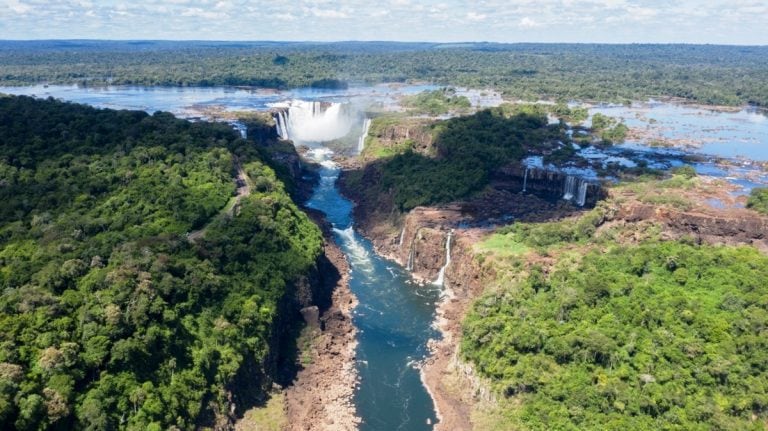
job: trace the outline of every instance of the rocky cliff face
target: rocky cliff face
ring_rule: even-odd
[[[768,251],[768,218],[749,210],[741,209],[733,209],[709,212],[698,211],[683,211],[635,202],[619,207],[608,221],[616,221],[628,223],[635,223],[649,220],[659,223],[665,227],[669,235],[676,237],[686,235],[694,237],[699,241],[715,244],[751,244],[764,251]]]
[[[411,141],[413,150],[420,153],[425,154],[430,152],[433,144],[434,137],[430,127],[434,120],[408,119],[395,124],[387,125],[381,128],[371,130],[370,136],[374,138],[378,146],[386,148],[392,148],[397,147],[407,141]]]
[[[214,417],[206,421],[216,430],[234,430],[247,409],[262,404],[275,383],[283,387],[293,382],[297,374],[295,345],[298,331],[306,323],[311,326],[316,325],[321,329],[328,327],[328,339],[330,344],[343,344],[336,339],[341,337],[348,343],[354,343],[354,332],[346,308],[343,314],[332,300],[335,291],[342,284],[346,289],[343,256],[332,244],[326,242],[323,253],[317,258],[314,266],[297,279],[290,281],[279,303],[269,340],[269,354],[260,364],[250,358],[246,359],[238,372],[233,384],[227,388],[227,407],[225,411],[214,411]],[[273,126],[269,127],[258,122],[249,124],[247,135],[268,153],[275,167],[283,169],[283,181],[296,188],[293,198],[297,200],[308,197],[312,187],[311,182],[304,179],[311,177],[302,164],[299,156],[292,144],[279,141]],[[331,237],[330,228],[320,212],[304,209],[307,213],[323,231],[327,239]],[[307,316],[317,316],[307,322]]]
[[[598,180],[585,180],[577,175],[572,175],[562,172],[534,167],[527,167],[518,163],[513,163],[502,168],[493,174],[492,178],[498,184],[505,184],[507,188],[522,191],[524,187],[527,193],[532,194],[546,200],[561,200],[566,192],[566,187],[569,177],[573,178],[576,194],[580,182],[584,181],[586,185],[586,193],[583,207],[590,208],[594,207],[598,201],[605,199],[608,195],[606,190]]]

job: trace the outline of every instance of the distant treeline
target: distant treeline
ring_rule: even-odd
[[[735,105],[747,103],[768,107],[768,47],[694,45],[509,44],[453,44],[360,42],[328,43],[231,42],[77,41],[45,41],[13,42],[7,41],[0,44],[0,85],[24,85],[45,82],[54,83],[189,86],[250,86],[284,88],[307,86],[338,88],[349,84],[418,81],[473,87],[495,87],[509,97],[529,99],[541,98],[619,101],[657,96],[681,97],[702,103]]]

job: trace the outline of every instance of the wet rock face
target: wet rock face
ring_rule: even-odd
[[[408,245],[405,241],[403,249],[407,246],[409,257],[412,253],[410,268],[413,274],[418,278],[430,281],[435,280],[441,267],[445,264],[446,257],[445,248],[445,243],[447,239],[447,232],[436,228],[419,228]]]
[[[532,194],[546,200],[558,200],[563,198],[569,175],[562,172],[533,167],[528,168],[518,163],[514,163],[500,169],[492,175],[492,180],[499,184],[505,184],[507,190],[522,191],[524,187],[527,193]],[[587,188],[583,208],[593,208],[601,200],[607,198],[607,193],[604,187],[597,181],[589,180],[587,184]],[[578,182],[582,180],[578,175],[572,177]]]

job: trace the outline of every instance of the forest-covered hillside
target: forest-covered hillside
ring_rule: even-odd
[[[504,228],[480,245],[482,259],[489,259],[497,275],[491,287],[474,304],[463,324],[462,354],[487,381],[498,399],[498,411],[492,414],[494,429],[542,430],[765,430],[768,407],[768,344],[768,258],[751,246],[732,247],[697,244],[690,238],[662,241],[659,226],[608,226],[596,232],[608,206],[600,206],[579,219],[539,224],[517,224]],[[642,241],[622,244],[620,239],[634,236]]]
[[[0,83],[7,85],[26,85],[46,82],[91,85],[115,84],[189,86],[238,85],[280,88],[307,86],[338,87],[360,83],[424,81],[447,85],[497,88],[511,98],[537,99],[542,98],[620,101],[658,96],[682,97],[703,103],[734,105],[748,103],[768,106],[768,47],[742,46],[688,45],[510,44],[477,43],[451,44],[364,42],[322,43],[238,42],[75,41],[3,41],[0,45]]]
[[[266,382],[264,366],[275,353],[272,349],[283,302],[292,294],[293,282],[313,268],[322,248],[320,230],[296,207],[269,166],[228,125],[181,121],[168,114],[102,110],[63,102],[22,97],[1,97],[0,102],[0,344],[0,429],[191,429],[228,416],[231,402],[240,402],[235,385],[247,376],[256,397]],[[247,174],[252,192],[229,211],[235,188],[235,156]],[[201,229],[194,242],[186,234]]]

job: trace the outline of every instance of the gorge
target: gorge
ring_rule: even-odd
[[[432,326],[435,316],[435,305],[441,291],[433,285],[419,285],[413,282],[408,272],[394,262],[386,260],[376,255],[370,243],[355,230],[352,215],[352,203],[341,195],[336,184],[341,168],[332,160],[333,152],[323,146],[323,142],[346,135],[351,127],[345,106],[339,103],[323,104],[293,101],[287,111],[279,110],[274,114],[276,125],[282,137],[290,139],[298,146],[305,145],[309,147],[307,157],[319,165],[319,182],[306,206],[324,212],[327,221],[332,225],[335,238],[350,263],[350,289],[360,303],[353,312],[353,321],[358,329],[357,366],[359,385],[354,398],[356,410],[362,421],[360,430],[429,430],[437,420],[432,402],[421,381],[418,368],[426,356],[428,340],[438,336]]]

